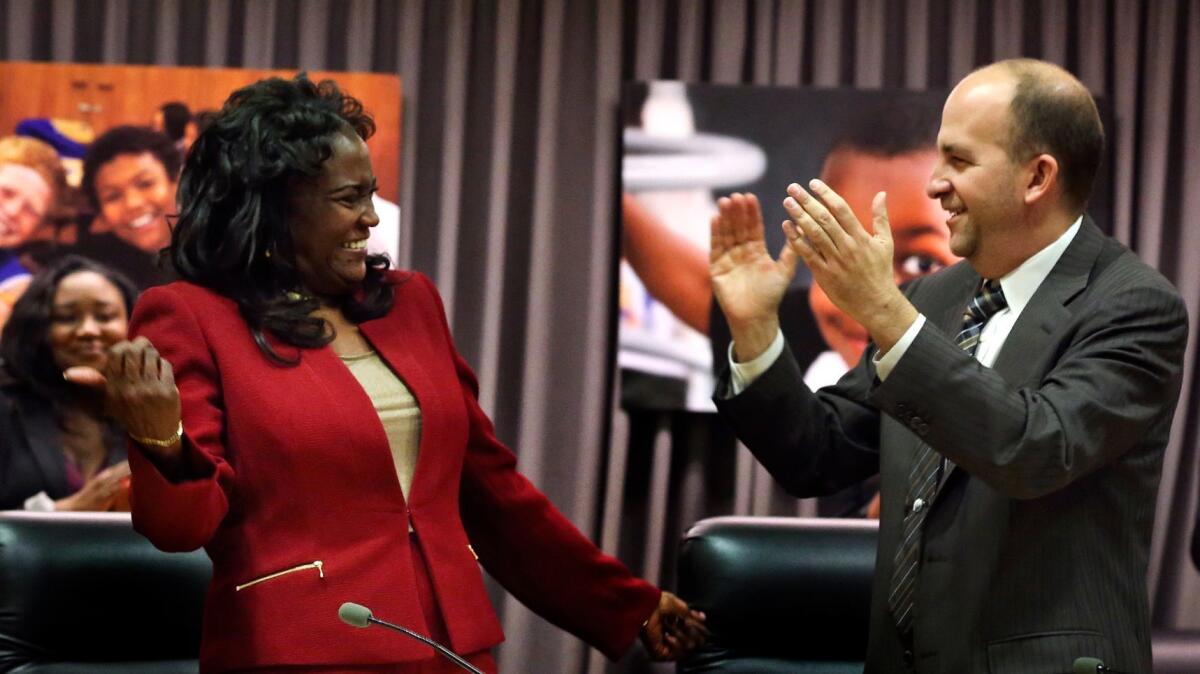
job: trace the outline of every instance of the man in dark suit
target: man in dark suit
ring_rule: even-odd
[[[730,369],[717,385],[716,405],[743,441],[789,491],[802,496],[822,495],[878,472],[882,478],[882,512],[866,672],[1021,673],[1071,672],[1076,657],[1095,657],[1121,672],[1151,671],[1146,571],[1161,463],[1178,394],[1187,328],[1186,311],[1174,287],[1125,248],[1102,234],[1083,213],[1102,153],[1103,133],[1092,97],[1071,74],[1044,62],[1016,59],[981,68],[961,81],[946,100],[938,142],[940,157],[927,188],[950,214],[951,249],[965,261],[899,290],[892,279],[892,244],[884,194],[875,196],[873,236],[864,229],[841,198],[820,181],[788,188],[788,244],[776,261],[765,249],[757,202],[738,194],[723,200],[714,223],[711,268],[714,290],[731,327]],[[837,386],[811,393],[778,332],[777,304],[800,258],[835,303],[869,330],[873,344]]]

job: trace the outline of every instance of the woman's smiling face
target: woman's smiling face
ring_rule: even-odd
[[[127,337],[128,325],[128,309],[121,291],[109,280],[95,271],[80,270],[62,278],[54,294],[48,340],[54,362],[60,369],[83,365],[103,370],[107,361],[108,348]]]
[[[324,296],[344,295],[362,282],[366,274],[367,241],[370,229],[379,222],[371,198],[377,188],[367,144],[349,130],[334,135],[332,142],[332,155],[323,163],[321,171],[316,177],[298,179],[291,187],[287,198],[288,220],[295,251],[295,261],[303,284],[311,292]]]

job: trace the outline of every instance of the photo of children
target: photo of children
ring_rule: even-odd
[[[235,89],[268,76],[291,77],[292,72],[144,66],[0,62],[0,76],[29,83],[23,94],[0,100],[0,327],[36,273],[69,255],[96,261],[129,279],[139,290],[171,280],[171,273],[157,258],[170,240],[177,185],[188,149],[214,110]],[[312,73],[314,80],[333,77],[362,98],[383,129],[373,141],[375,164],[380,175],[380,192],[374,199],[381,222],[372,233],[368,248],[398,258],[400,213],[397,204],[399,156],[399,81],[393,76],[358,73]]]

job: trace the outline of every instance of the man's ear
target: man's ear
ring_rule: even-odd
[[[1046,198],[1060,186],[1060,179],[1059,164],[1056,158],[1049,154],[1042,153],[1035,156],[1026,163],[1023,170],[1023,186],[1024,200],[1027,205],[1032,205]]]

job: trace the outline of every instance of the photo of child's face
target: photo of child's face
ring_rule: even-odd
[[[0,166],[0,248],[13,248],[25,242],[44,217],[51,204],[52,194],[51,189],[39,173],[29,167],[18,164],[9,163]]]
[[[894,272],[897,283],[903,283],[923,275],[934,272],[957,261],[949,246],[950,233],[945,221],[948,216],[938,202],[926,195],[925,186],[937,160],[937,153],[931,149],[891,157],[869,154],[853,150],[836,150],[829,155],[822,173],[825,181],[844,198],[864,227],[871,229],[871,205],[875,194],[880,191],[886,192],[889,217],[894,243]],[[815,282],[810,289],[810,303],[820,331],[830,349],[837,352],[849,366],[857,363],[869,339],[866,330],[835,306]]]
[[[137,154],[120,154],[100,167],[96,174],[95,186],[101,217],[116,235],[147,252],[154,252],[166,245],[170,235],[166,216],[175,210],[176,185],[170,178],[163,164],[150,151]]]

